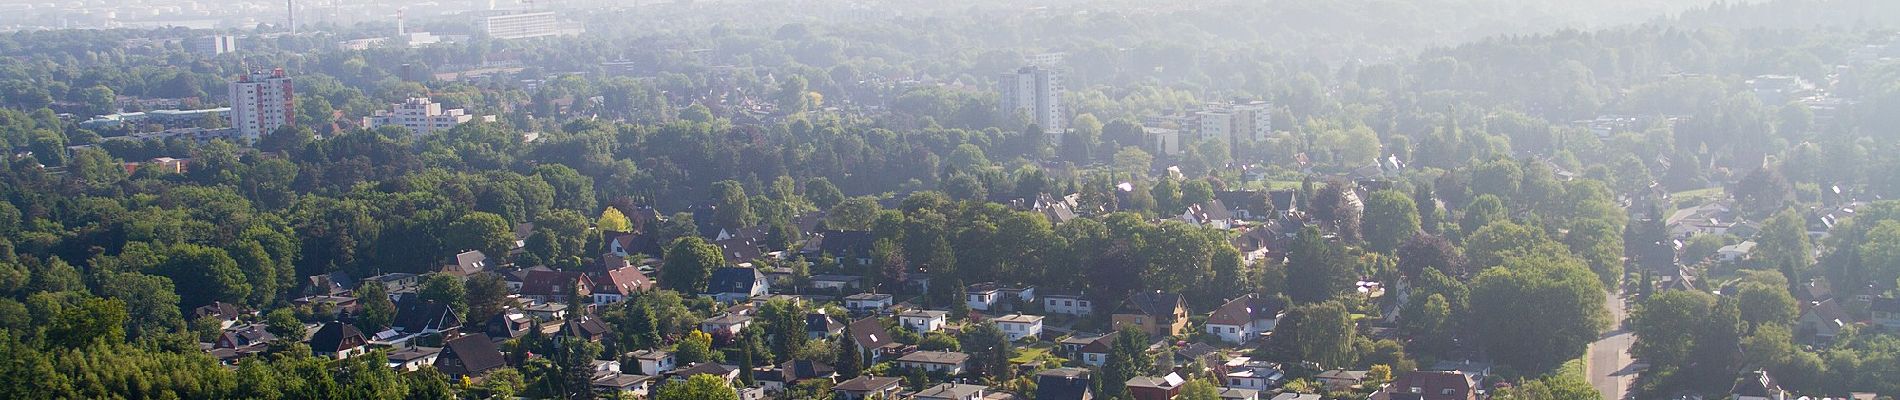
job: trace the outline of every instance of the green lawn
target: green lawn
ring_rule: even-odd
[[[1066,360],[1051,355],[1053,346],[1045,343],[1040,343],[1035,345],[1016,349],[1017,355],[1009,360],[1014,364],[1021,364],[1041,359],[1046,356],[1052,358],[1058,359],[1058,365]]]

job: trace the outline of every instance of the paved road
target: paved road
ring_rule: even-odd
[[[1629,355],[1629,351],[1635,340],[1634,334],[1622,326],[1627,314],[1625,307],[1625,299],[1621,293],[1607,294],[1606,305],[1610,312],[1614,322],[1610,331],[1602,334],[1597,341],[1591,344],[1586,361],[1590,384],[1602,394],[1604,399],[1619,400],[1626,398],[1628,387],[1638,371]]]

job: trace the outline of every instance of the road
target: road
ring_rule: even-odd
[[[1606,305],[1614,321],[1609,331],[1602,334],[1598,340],[1590,345],[1586,361],[1590,384],[1602,394],[1604,399],[1619,400],[1626,398],[1630,383],[1639,370],[1634,364],[1629,351],[1635,340],[1633,333],[1622,326],[1627,314],[1625,302],[1628,300],[1620,292],[1614,294],[1606,293]]]

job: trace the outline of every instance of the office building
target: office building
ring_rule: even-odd
[[[1031,116],[1031,121],[1040,127],[1053,140],[1058,140],[1066,130],[1068,123],[1062,101],[1062,96],[1065,90],[1063,70],[1055,67],[1038,65],[1023,67],[1011,73],[1004,73],[999,81],[1000,107],[1006,113],[1024,112]]]
[[[555,13],[550,11],[538,12],[516,12],[493,14],[482,16],[477,22],[481,32],[494,39],[516,39],[546,37],[577,33],[577,30],[563,28],[563,24],[557,18]]]
[[[190,43],[190,50],[195,53],[205,56],[215,56],[237,51],[237,44],[235,36],[227,35],[212,35],[193,39]]]
[[[294,90],[292,82],[282,68],[268,70],[255,70],[229,84],[230,116],[231,125],[245,141],[254,142],[264,134],[295,123]]]
[[[474,116],[469,115],[462,109],[452,109],[444,110],[441,104],[424,97],[407,99],[404,103],[396,104],[389,110],[377,110],[370,116],[363,118],[362,123],[365,128],[374,129],[384,126],[400,126],[408,129],[416,136],[424,136],[435,132],[452,128],[460,124],[474,120]],[[492,116],[486,116],[481,119],[490,123],[496,119]]]

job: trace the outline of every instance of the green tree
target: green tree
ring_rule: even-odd
[[[803,195],[812,205],[821,209],[828,210],[845,200],[843,193],[825,177],[815,177],[805,181]]]
[[[661,272],[660,284],[669,289],[682,293],[693,294],[706,292],[712,270],[725,265],[723,252],[716,247],[697,236],[687,236],[675,240],[671,248],[666,254]]]
[[[711,335],[701,331],[695,330],[686,335],[686,337],[680,340],[675,350],[676,361],[681,365],[713,361],[711,346],[713,341]]]
[[[1495,222],[1508,220],[1508,213],[1499,197],[1491,195],[1479,195],[1463,211],[1463,217],[1458,223],[1463,234],[1469,235],[1481,228]]]
[[[1153,369],[1154,363],[1153,357],[1147,353],[1149,342],[1147,333],[1136,327],[1131,325],[1122,327],[1115,335],[1106,361],[1103,368],[1103,378],[1105,382],[1124,382],[1135,377],[1144,375]],[[1106,398],[1125,395],[1125,385],[1104,385]]]
[[[1625,253],[1622,227],[1617,226],[1608,221],[1591,219],[1579,221],[1572,224],[1562,238],[1563,243],[1574,253],[1584,259],[1606,287],[1617,287],[1624,275],[1623,260]]]
[[[846,199],[830,208],[826,215],[825,223],[829,228],[837,230],[858,231],[870,230],[881,209],[874,197],[854,197]]]
[[[971,355],[973,369],[997,381],[1007,381],[1013,378],[1013,369],[1008,360],[1015,356],[1014,345],[996,324],[985,322],[968,329],[959,341]]]
[[[1752,257],[1761,261],[1763,265],[1782,272],[1791,286],[1805,284],[1803,273],[1814,263],[1813,246],[1807,234],[1807,226],[1803,217],[1793,208],[1780,211],[1763,223],[1761,231],[1755,239],[1757,246]]]
[[[370,332],[380,332],[385,328],[389,327],[395,316],[396,310],[388,295],[387,291],[382,282],[371,280],[360,283],[354,295],[359,301],[361,316],[356,322],[363,328]]]
[[[863,370],[864,357],[860,353],[849,325],[847,325],[840,336],[838,341],[839,353],[835,367],[840,379],[849,379],[857,377]]]
[[[1287,294],[1295,303],[1314,303],[1329,300],[1350,289],[1359,272],[1353,260],[1340,245],[1324,238],[1316,228],[1307,227],[1296,236],[1290,250],[1287,272]]]
[[[597,219],[595,224],[597,229],[604,232],[632,232],[634,229],[630,221],[621,211],[614,207],[607,207]]]
[[[179,286],[181,307],[193,308],[217,301],[240,304],[246,300],[251,288],[236,262],[222,249],[190,244],[171,245],[164,253],[163,262],[151,268],[159,274],[168,277],[174,282],[186,282],[190,284]],[[55,257],[49,264],[65,264]]]
[[[125,335],[125,326],[128,316],[125,303],[116,299],[87,298],[76,305],[62,310],[48,322],[44,336],[49,344],[70,348],[77,348],[97,344],[111,345],[123,342]]]
[[[1681,367],[1687,362],[1689,353],[1694,345],[1694,336],[1690,334],[1706,319],[1715,300],[1713,296],[1696,291],[1665,291],[1647,298],[1633,311],[1629,322],[1633,332],[1641,339],[1633,349],[1635,354],[1655,365],[1666,367]]]
[[[1737,294],[1741,319],[1747,323],[1751,332],[1765,325],[1782,324],[1793,324],[1797,311],[1797,304],[1794,298],[1783,288],[1751,282],[1742,284]]]
[[[1290,359],[1315,362],[1326,368],[1346,367],[1354,363],[1356,356],[1352,348],[1356,335],[1355,324],[1345,306],[1336,300],[1298,306],[1289,309],[1275,329],[1276,333],[1275,341],[1283,350],[1291,350]]]
[[[451,250],[471,249],[480,251],[492,259],[498,260],[507,257],[514,244],[514,236],[512,226],[502,216],[487,212],[475,211],[464,214],[449,225],[445,240]]]
[[[515,302],[509,296],[510,292],[506,282],[497,274],[479,274],[471,277],[463,282],[465,291],[466,319],[469,323],[485,323],[490,318],[501,313]]]
[[[771,352],[782,358],[778,360],[767,360],[772,362],[783,361],[782,357],[788,357],[792,354],[793,350],[804,346],[807,337],[805,331],[805,310],[798,305],[788,301],[778,299],[774,299],[761,306],[758,311],[759,320],[764,323],[771,337]]]
[[[750,227],[757,222],[758,217],[754,214],[744,188],[738,181],[727,180],[714,183],[713,188],[715,196],[713,204],[715,208],[714,213],[715,223],[726,229],[735,231]]]
[[[685,382],[661,386],[655,395],[654,400],[739,400],[738,394],[725,380],[712,375],[702,374],[690,377]]]
[[[1543,373],[1554,369],[1564,361],[1581,356],[1586,348],[1610,322],[1604,306],[1606,294],[1596,276],[1581,262],[1560,253],[1546,253],[1538,256],[1512,258],[1502,263],[1503,267],[1489,269],[1480,274],[1471,285],[1470,307],[1474,316],[1473,327],[1478,334],[1478,344],[1497,360],[1528,373]],[[1529,320],[1544,321],[1536,324],[1522,323]]]
[[[1180,394],[1175,398],[1178,400],[1221,400],[1217,385],[1205,379],[1194,379],[1185,383],[1181,388]]]
[[[1389,254],[1395,251],[1401,243],[1419,232],[1421,223],[1417,205],[1405,194],[1396,190],[1388,189],[1371,193],[1365,203],[1365,215],[1361,222],[1367,245],[1371,250]]]
[[[307,327],[299,320],[290,308],[280,308],[270,312],[266,316],[266,331],[287,343],[299,341],[306,335]]]
[[[461,279],[445,274],[435,274],[423,282],[422,286],[417,290],[417,296],[424,301],[432,302],[449,306],[453,310],[464,313],[467,309],[467,292],[464,283]]]

